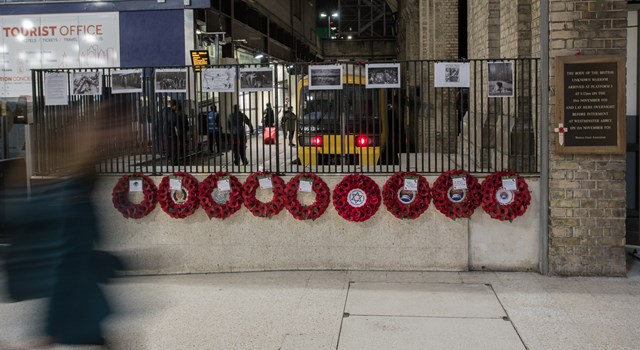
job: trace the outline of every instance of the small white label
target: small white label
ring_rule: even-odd
[[[454,176],[453,178],[452,176],[453,188],[455,190],[468,190],[466,176]]]
[[[513,191],[517,190],[517,178],[515,177],[502,177],[502,186],[505,190],[509,191]]]
[[[218,180],[217,185],[219,190],[222,191],[231,191],[230,183],[229,179],[225,177]]]
[[[182,190],[182,179],[180,178],[170,178],[170,189],[173,190],[178,190],[176,191]]]
[[[273,187],[272,180],[270,176],[266,177],[260,177],[259,180],[259,186],[263,189],[269,189]]]
[[[299,186],[298,190],[301,192],[312,192],[312,188],[313,180],[307,179],[301,179],[299,182]]]
[[[404,190],[413,191],[418,191],[418,179],[416,178],[405,178],[404,181]]]
[[[129,192],[143,192],[143,183],[141,178],[130,178],[129,181]]]

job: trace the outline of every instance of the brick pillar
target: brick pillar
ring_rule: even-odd
[[[623,276],[626,272],[624,246],[625,242],[625,216],[626,212],[625,189],[626,160],[624,155],[563,155],[554,153],[558,136],[552,132],[550,136],[549,154],[550,181],[549,266],[551,274],[566,275],[594,275]],[[555,57],[573,55],[579,52],[585,55],[614,54],[626,55],[627,0],[570,1],[562,0],[549,0],[550,18],[550,130],[553,131],[555,118],[555,90],[559,88],[554,86]]]
[[[442,0],[420,0],[420,28],[420,59],[424,60],[443,59],[458,59],[458,1]],[[424,77],[422,95],[423,109],[427,112],[424,118],[428,119],[419,124],[424,126],[422,131],[423,139],[433,140],[433,142],[425,142],[422,151],[429,152],[455,153],[457,149],[457,123],[455,119],[455,106],[455,92],[447,91],[443,89],[426,89],[432,85],[433,77],[433,69],[430,73]],[[427,105],[423,102],[429,100],[433,102]],[[428,132],[432,133],[424,138]]]

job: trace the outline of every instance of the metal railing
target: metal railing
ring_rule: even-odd
[[[192,66],[47,70],[33,70],[34,132],[33,175],[54,175],[64,166],[65,152],[84,147],[78,133],[106,109],[108,114],[105,138],[99,142],[101,161],[97,168],[100,173],[132,173],[163,174],[178,171],[194,173],[212,173],[218,171],[245,173],[266,170],[282,173],[314,172],[321,173],[389,173],[406,170],[435,174],[452,169],[463,169],[473,173],[484,173],[505,169],[531,174],[539,173],[539,59],[505,59],[501,60],[473,60],[462,62],[469,65],[469,88],[436,87],[435,81],[442,72],[436,69],[437,61],[399,61],[399,88],[385,80],[384,73],[393,73],[393,67],[382,71],[382,84],[367,86],[366,81],[375,84],[374,69],[368,72],[365,64],[342,64],[342,79],[322,81],[322,72],[315,71],[318,81],[308,78],[310,64],[291,63],[262,65],[235,65],[203,67],[201,71]],[[235,105],[249,118],[251,127],[242,124],[244,138],[233,134],[233,110]],[[289,106],[297,117],[294,137],[291,144],[281,121]],[[272,128],[267,128],[263,117],[267,103],[271,103],[275,120]],[[219,112],[218,129],[209,131],[209,115],[214,105]],[[492,71],[489,64],[506,63],[508,74]],[[246,166],[241,155],[242,149],[246,149]],[[175,112],[170,108],[175,100]],[[65,88],[69,93],[58,93]],[[335,91],[330,86],[337,83]]]

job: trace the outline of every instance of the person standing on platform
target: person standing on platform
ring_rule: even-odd
[[[214,151],[212,150],[215,143],[217,153],[220,152],[219,139],[219,114],[215,105],[212,105],[212,109],[208,114],[208,142],[209,152],[211,155]]]
[[[275,118],[274,111],[269,101],[266,106],[266,108],[263,112],[263,116],[262,123],[264,128],[270,127],[274,127],[275,125]]]
[[[245,124],[249,126],[251,135],[254,133],[254,129],[249,118],[244,113],[240,111],[238,105],[234,105],[232,113],[228,116],[228,125],[233,141],[233,161],[235,165],[239,165],[242,160],[243,165],[247,165],[248,161],[246,155],[246,135]]]
[[[285,112],[283,116],[281,121],[281,125],[284,131],[288,134],[289,146],[294,147],[297,145],[293,141],[297,123],[297,117],[295,113],[293,113],[293,107],[289,106]]]

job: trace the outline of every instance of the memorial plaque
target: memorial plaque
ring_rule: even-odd
[[[556,149],[560,153],[624,153],[625,91],[625,73],[624,56],[582,56],[556,57],[556,108],[558,140]]]

